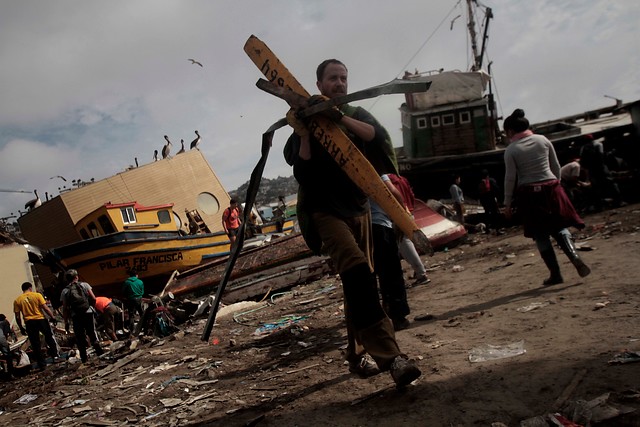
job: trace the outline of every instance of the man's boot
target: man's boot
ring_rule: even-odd
[[[570,234],[566,233],[559,233],[556,238],[559,245],[563,251],[567,256],[576,269],[580,277],[584,277],[590,274],[591,270],[582,260],[578,254]]]
[[[563,283],[563,278],[560,272],[560,268],[553,248],[540,252],[541,257],[545,263],[550,272],[550,277],[543,281],[543,285],[547,286],[552,285]]]

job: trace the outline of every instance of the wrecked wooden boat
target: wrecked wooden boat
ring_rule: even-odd
[[[59,195],[44,201],[41,205],[17,219],[24,238],[33,245],[53,253],[58,263],[52,272],[50,265],[34,265],[44,289],[56,287],[59,280],[56,273],[65,268],[74,268],[79,271],[81,279],[91,284],[99,295],[117,296],[130,268],[136,267],[148,293],[160,292],[174,271],[184,271],[217,258],[225,258],[229,252],[229,241],[222,228],[222,215],[231,198],[200,151],[192,150],[172,157],[130,168],[113,176],[100,180],[75,184],[72,189],[62,189]],[[259,235],[247,242],[247,246],[258,246],[266,237]],[[285,230],[292,226],[290,221],[283,224]]]
[[[188,235],[178,228],[174,220],[173,205],[144,206],[136,202],[115,204],[106,203],[83,218],[76,225],[76,229],[84,240],[49,250],[64,267],[76,269],[84,281],[88,282],[101,293],[101,287],[122,282],[124,274],[134,268],[141,277],[151,281],[158,277],[168,277],[174,270],[183,271],[211,259],[223,257],[229,254],[230,242],[224,231]]]

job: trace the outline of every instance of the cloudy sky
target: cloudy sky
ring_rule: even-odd
[[[244,41],[253,33],[267,43],[310,92],[315,91],[315,66],[328,57],[340,58],[349,68],[350,91],[360,90],[401,76],[405,70],[469,69],[469,44],[465,26],[466,2],[454,0],[255,0],[112,0],[4,1],[0,21],[0,189],[37,191],[54,195],[73,179],[101,179],[121,171],[138,160],[140,165],[152,161],[154,149],[161,150],[166,133],[178,151],[182,138],[188,146],[198,129],[203,138],[201,148],[228,191],[246,182],[259,154],[260,134],[287,112],[284,102],[258,90],[254,85],[260,74],[243,52]],[[640,3],[636,0],[485,0],[496,16],[490,23],[488,50],[500,114],[508,115],[515,107],[523,107],[533,123],[614,104],[605,94],[628,101],[640,99]],[[362,103],[390,130],[396,146],[401,144],[399,106],[403,101],[402,95],[391,95]],[[271,178],[291,175],[280,153],[289,131],[279,132],[264,176]],[[16,214],[34,194],[0,192],[0,217]],[[205,66],[192,65],[187,59],[195,58]]]

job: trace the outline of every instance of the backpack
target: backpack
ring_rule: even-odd
[[[408,180],[404,177],[399,175],[393,174],[388,174],[390,180],[394,186],[398,189],[402,196],[404,200],[405,204],[411,212],[414,210],[415,202],[415,196],[410,184]]]
[[[480,195],[481,194],[486,194],[491,192],[491,183],[489,178],[483,178],[480,183],[479,188]]]
[[[93,298],[84,290],[79,282],[72,282],[68,287],[69,291],[67,297],[67,302],[71,309],[74,314],[80,314],[84,313],[91,307],[95,306],[95,298]]]

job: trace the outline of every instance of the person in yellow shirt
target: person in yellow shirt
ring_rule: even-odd
[[[56,322],[54,314],[46,304],[44,297],[39,293],[33,291],[33,284],[26,282],[22,284],[22,293],[14,302],[14,310],[16,321],[22,334],[28,336],[32,349],[37,361],[40,370],[44,370],[46,366],[46,362],[41,348],[40,333],[44,335],[48,350],[49,355],[55,360],[59,359],[58,346],[53,335],[50,324],[45,318],[44,313],[48,315],[53,322]],[[24,319],[24,327],[22,321],[22,316]]]

